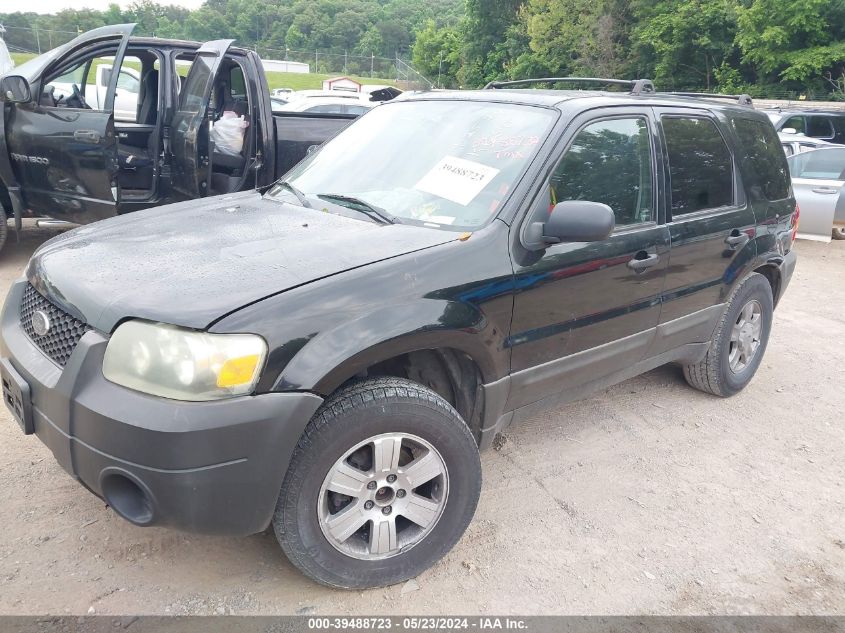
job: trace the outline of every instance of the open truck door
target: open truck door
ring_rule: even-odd
[[[224,56],[234,40],[217,40],[205,43],[199,49],[181,89],[178,106],[171,121],[172,189],[177,196],[189,199],[206,196],[210,188],[211,166],[213,147],[211,136],[210,104],[213,87]]]
[[[99,57],[114,55],[113,67],[120,68],[134,23],[102,27],[86,32],[68,43],[22,65],[12,73],[21,84],[21,89],[2,95],[8,106],[4,108],[5,156],[0,156],[0,161],[10,161],[12,183],[4,183],[14,195],[16,220],[25,210],[72,222],[87,223],[116,215],[120,195],[118,183],[118,146],[114,128],[113,109],[119,73],[112,73],[102,109],[96,109],[85,101],[85,83],[94,60]],[[55,85],[70,85],[70,93],[57,94]]]

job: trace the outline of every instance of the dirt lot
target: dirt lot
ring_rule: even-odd
[[[24,436],[3,408],[0,423],[0,613],[206,614],[223,613],[299,614],[370,613],[659,614],[829,614],[845,610],[845,443],[843,371],[845,356],[845,243],[799,243],[798,271],[776,316],[768,353],[751,387],[728,401],[689,390],[676,368],[662,368],[509,430],[504,446],[483,456],[485,484],[476,518],[454,552],[417,579],[418,590],[400,586],[360,593],[332,591],[308,582],[287,562],[270,533],[244,538],[199,537],[156,528],[141,529],[124,522],[64,473],[39,441]],[[21,272],[33,248],[56,231],[29,228],[21,245],[9,244],[0,256],[0,295]]]

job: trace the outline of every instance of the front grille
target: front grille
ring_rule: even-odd
[[[31,284],[27,284],[20,307],[21,325],[31,340],[48,356],[59,365],[64,367],[73,351],[84,334],[92,328],[83,322],[68,314],[40,294]],[[42,336],[37,335],[34,330],[32,322],[32,316],[35,311],[41,311],[48,315],[50,326],[48,332]]]

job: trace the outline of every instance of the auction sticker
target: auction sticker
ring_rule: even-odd
[[[418,190],[430,193],[464,206],[468,205],[501,170],[472,161],[452,156],[445,156],[424,176],[417,183],[414,188]]]

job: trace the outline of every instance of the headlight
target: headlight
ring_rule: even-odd
[[[110,381],[141,392],[172,399],[190,401],[205,401],[251,393],[258,379],[267,353],[267,345],[261,337],[251,334],[212,334],[165,324],[134,320],[119,326],[108,343],[103,362],[103,375]]]

